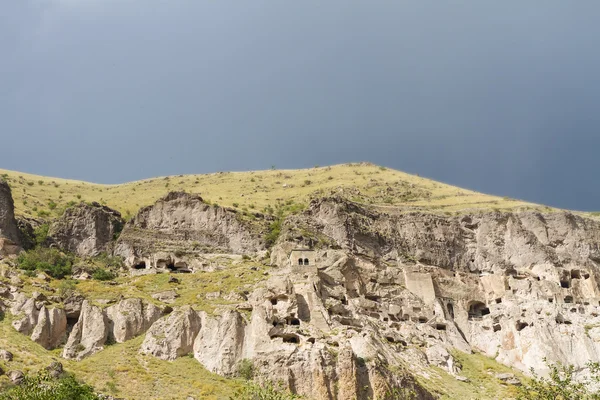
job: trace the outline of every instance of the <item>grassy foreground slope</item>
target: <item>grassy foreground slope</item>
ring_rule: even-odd
[[[0,175],[11,184],[17,214],[34,217],[57,216],[70,204],[95,201],[120,211],[125,217],[133,215],[142,207],[151,204],[170,191],[179,190],[200,194],[206,201],[253,212],[264,212],[267,206],[273,206],[278,202],[294,202],[298,204],[307,204],[312,195],[342,193],[351,199],[363,203],[384,206],[395,206],[405,210],[421,210],[450,213],[478,210],[548,209],[542,206],[526,202],[483,194],[367,163],[357,163],[297,170],[272,170],[245,172],[223,172],[200,175],[184,175],[156,178],[116,185],[107,185],[33,175],[0,169]]]

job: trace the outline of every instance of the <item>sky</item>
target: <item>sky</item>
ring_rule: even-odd
[[[475,190],[576,210],[600,210],[600,50],[600,3],[596,0],[561,1],[355,0],[299,1],[277,0],[23,0],[3,2],[0,8],[0,168],[101,183],[118,183],[156,176],[236,170],[299,168],[359,161],[367,161]]]

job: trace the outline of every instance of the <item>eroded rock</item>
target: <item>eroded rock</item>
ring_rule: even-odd
[[[58,221],[52,224],[49,235],[58,246],[62,249],[76,254],[82,257],[96,256],[102,252],[109,251],[111,244],[122,229],[124,223],[119,212],[94,202],[90,204],[82,203],[78,205],[67,209]]]

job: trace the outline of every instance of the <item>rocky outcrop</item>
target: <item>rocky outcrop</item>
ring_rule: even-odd
[[[148,331],[140,350],[143,354],[150,354],[164,360],[173,360],[179,357],[192,353],[194,345],[194,340],[200,330],[201,324],[201,318],[198,313],[188,306],[184,306],[176,309],[171,313],[155,322]]]
[[[398,260],[413,261],[442,268],[477,273],[487,272],[496,273],[514,268],[546,264],[558,267],[572,263],[591,266],[600,261],[600,222],[565,212],[543,214],[532,211],[509,213],[498,212],[456,216],[444,216],[427,213],[402,213],[391,210],[383,212],[361,206],[341,198],[327,198],[313,201],[304,216],[290,219],[284,228],[283,240],[302,236],[301,232],[321,232],[336,245],[348,250],[354,254],[394,261]],[[323,245],[330,247],[332,243],[315,243]]]
[[[122,343],[139,335],[149,329],[151,325],[161,317],[163,313],[162,309],[152,304],[145,303],[140,299],[132,298],[123,300],[116,305],[106,308],[106,315],[109,322],[109,340],[113,340],[118,343]]]
[[[108,327],[109,325],[106,316],[101,308],[93,305],[91,305],[87,300],[83,302],[80,316],[77,322],[73,327],[63,351],[63,357],[69,359],[75,359],[80,360],[98,351],[102,350],[107,340],[109,331]]]
[[[17,254],[20,250],[20,237],[18,228],[14,213],[14,202],[12,196],[10,187],[7,182],[0,179],[0,258],[13,254]]]
[[[104,309],[93,305],[85,299],[82,304],[79,317],[72,329],[63,351],[63,358],[79,360],[103,349],[107,343],[122,343],[143,333],[156,321],[163,315],[164,310],[154,305],[146,303],[140,299],[131,298],[123,300],[117,304]]]
[[[78,205],[67,209],[58,221],[52,224],[49,235],[58,246],[62,249],[76,254],[82,257],[86,257],[95,256],[102,252],[111,251],[110,246],[122,229],[124,223],[119,212],[94,202],[90,204],[82,203]]]
[[[123,257],[128,265],[140,269],[158,269],[176,271],[189,271],[203,268],[202,254],[213,253],[235,254],[240,255],[253,254],[265,249],[261,231],[263,224],[259,221],[252,222],[243,220],[235,211],[205,203],[200,196],[181,192],[172,192],[152,205],[141,209],[137,215],[126,224],[115,249],[115,254]]]
[[[31,335],[32,340],[47,349],[53,349],[64,343],[67,327],[67,318],[64,310],[57,308],[46,308],[46,306],[42,306],[39,313],[37,323]]]
[[[12,324],[16,331],[32,337],[31,338],[34,342],[38,343],[47,349],[53,349],[64,343],[66,334],[67,324],[67,319],[65,311],[61,308],[53,308],[47,307],[43,301],[36,300],[36,296],[29,298],[19,293],[14,296],[11,312],[16,318]]]
[[[244,345],[245,327],[246,323],[240,314],[235,311],[230,311],[221,316],[209,317],[206,313],[202,313],[202,326],[199,333],[194,342],[193,350],[195,358],[209,370],[216,373],[227,376],[231,376],[235,374],[239,363],[244,357]]]
[[[290,251],[300,243],[314,245],[314,262],[318,267],[318,272],[304,267],[305,273],[317,273],[320,297],[328,309],[328,323],[336,330],[340,325],[363,330],[376,323],[384,343],[425,343],[428,362],[454,373],[458,372],[448,351],[453,348],[482,351],[499,361],[527,372],[531,367],[543,375],[546,371],[545,357],[549,362],[562,362],[583,370],[587,361],[600,361],[600,348],[595,325],[600,326],[600,288],[598,284],[600,261],[600,225],[598,221],[565,212],[541,213],[532,211],[449,216],[419,213],[395,213],[391,210],[380,211],[337,198],[314,201],[304,215],[292,217],[285,223],[282,237],[272,253],[272,262],[277,265],[285,264]],[[299,273],[301,267],[291,267]]]

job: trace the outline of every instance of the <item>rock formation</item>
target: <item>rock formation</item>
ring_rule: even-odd
[[[198,313],[188,306],[185,306],[174,310],[173,312],[154,323],[149,330],[141,347],[141,352],[147,354],[151,354],[164,360],[173,360],[179,357],[192,353],[193,349],[194,340],[200,329],[201,323],[201,319]]]
[[[20,238],[17,224],[14,213],[14,204],[10,187],[7,182],[0,179],[0,258],[9,255],[18,253],[20,250]]]
[[[172,192],[152,205],[144,208],[131,220],[126,224],[115,249],[115,254],[123,257],[128,265],[137,269],[169,270],[186,272],[203,268],[202,254],[211,253],[236,254],[240,255],[257,253],[265,248],[260,231],[260,224],[242,220],[235,211],[204,203],[200,196],[181,192]]]
[[[79,317],[72,329],[63,351],[63,357],[71,359],[81,359],[103,349],[107,342],[120,343],[142,334],[157,320],[162,316],[164,310],[151,304],[146,303],[139,299],[124,299],[117,304],[109,307],[104,310],[86,300],[82,303]]]
[[[78,360],[100,350],[109,342],[122,342],[146,333],[139,351],[168,361],[190,354],[209,371],[230,377],[237,375],[241,366],[251,363],[257,379],[279,381],[292,391],[316,400],[349,400],[384,399],[391,393],[408,390],[421,399],[433,398],[412,376],[426,373],[432,364],[460,379],[460,364],[454,361],[453,351],[481,352],[525,373],[531,368],[542,374],[547,373],[544,359],[574,365],[578,373],[585,373],[587,361],[600,361],[600,221],[566,212],[482,212],[455,216],[361,205],[336,196],[314,200],[304,213],[289,216],[283,223],[280,237],[270,251],[271,267],[263,276],[264,280],[238,297],[223,298],[213,313],[199,312],[188,306],[169,308],[167,304],[181,301],[178,291],[186,282],[175,280],[148,293],[162,308],[136,298],[124,299],[104,309],[78,295],[61,299],[63,307],[53,307],[42,296],[23,296],[15,285],[5,289],[0,281],[0,296],[15,315],[14,328],[50,349],[60,345],[70,330],[62,356]],[[200,272],[210,252],[230,257],[260,254],[266,249],[262,238],[266,221],[247,221],[232,211],[205,204],[199,196],[173,192],[152,206],[145,208],[125,226],[114,250],[129,266],[155,272]],[[519,384],[511,374],[497,377],[508,384]],[[77,219],[87,220],[86,212],[70,222],[72,227],[84,226]]]
[[[61,249],[77,254],[78,256],[85,257],[95,256],[102,252],[109,251],[111,244],[123,227],[123,221],[119,212],[97,203],[86,204],[85,202],[78,205],[67,209],[58,221],[52,224],[49,235],[53,240]]]

